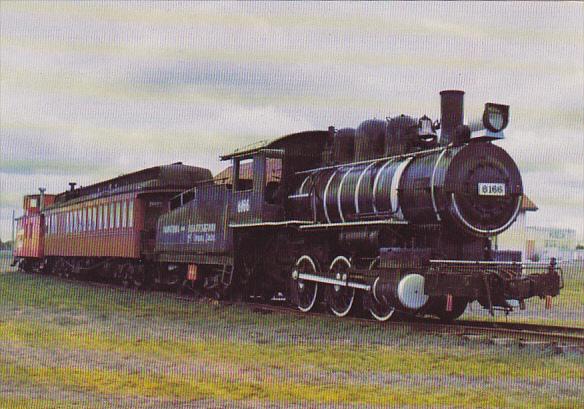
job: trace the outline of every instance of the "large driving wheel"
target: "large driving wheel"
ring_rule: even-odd
[[[367,304],[370,315],[377,321],[384,322],[390,319],[395,313],[395,308],[388,303],[383,300],[377,300],[371,293],[367,295]],[[371,263],[368,270],[372,270],[378,267],[379,263],[379,258],[375,258]]]
[[[329,287],[328,307],[333,314],[339,317],[344,317],[349,314],[353,305],[355,298],[355,288],[339,285],[333,285]],[[350,261],[345,256],[337,256],[331,264],[329,271],[334,278],[338,280],[347,281],[349,272],[351,265]]]
[[[316,282],[304,280],[299,278],[299,274],[310,274],[314,275],[318,274],[318,269],[315,261],[309,255],[303,255],[297,260],[292,276],[292,290],[295,292],[297,305],[300,311],[305,312],[309,312],[314,308],[317,301],[318,291],[318,283]]]

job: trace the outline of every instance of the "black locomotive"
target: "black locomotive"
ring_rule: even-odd
[[[154,251],[149,269],[159,282],[183,281],[186,287],[224,297],[263,297],[269,299],[280,292],[306,313],[324,302],[336,316],[345,316],[353,310],[366,309],[378,320],[388,320],[396,311],[408,314],[431,314],[447,320],[460,316],[470,301],[477,300],[486,308],[511,310],[510,300],[557,295],[562,285],[561,273],[552,262],[542,274],[524,274],[519,254],[493,251],[490,238],[506,230],[516,219],[524,193],[520,173],[513,159],[493,142],[501,137],[509,119],[508,106],[487,103],[483,117],[472,125],[463,124],[463,91],[442,91],[441,96],[441,120],[433,122],[427,117],[414,118],[406,115],[362,122],[357,128],[296,133],[246,148],[221,157],[232,165],[212,180],[203,181],[170,200],[170,211],[159,217]]]

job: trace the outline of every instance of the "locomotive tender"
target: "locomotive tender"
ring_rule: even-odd
[[[302,311],[309,312],[323,302],[338,317],[363,308],[379,321],[387,320],[395,314],[434,315],[449,321],[461,315],[469,302],[476,300],[492,313],[495,308],[512,310],[511,300],[556,296],[563,285],[560,271],[553,260],[540,274],[525,274],[520,254],[495,251],[491,246],[491,238],[507,229],[515,220],[522,204],[523,188],[520,173],[513,159],[495,143],[508,123],[508,106],[487,103],[481,120],[463,125],[463,91],[442,91],[441,96],[441,118],[439,122],[424,116],[417,118],[403,115],[381,120],[367,120],[354,129],[300,132],[248,147],[220,157],[232,165],[213,179],[204,169],[181,166],[198,177],[176,180],[175,189],[190,182],[190,188],[171,198],[167,197],[169,209],[158,217],[154,244],[130,259],[124,255],[104,254],[89,261],[86,255],[58,259],[79,271],[106,263],[117,268],[126,283],[142,286],[151,281],[225,297],[273,296],[281,292]],[[56,264],[45,252],[43,264]],[[109,216],[117,223],[115,211]]]

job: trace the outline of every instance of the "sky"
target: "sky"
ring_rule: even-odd
[[[248,144],[298,131],[356,126],[365,119],[405,114],[439,118],[439,91],[446,89],[464,89],[467,122],[480,113],[485,102],[510,104],[511,117],[505,140],[498,143],[512,155],[522,172],[525,191],[540,209],[528,217],[528,225],[573,228],[584,242],[584,3],[450,3],[264,3],[68,2],[64,3],[1,1],[0,10],[0,240],[10,238],[12,210],[21,213],[22,197],[45,186],[50,194],[66,190],[69,180],[86,185],[146,167],[177,162],[207,167],[216,173],[227,164],[218,162],[219,155]]]

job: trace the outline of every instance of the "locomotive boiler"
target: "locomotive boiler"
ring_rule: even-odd
[[[518,213],[523,192],[520,174],[512,158],[501,148],[489,143],[476,142],[457,146],[436,148],[416,155],[402,155],[361,163],[327,167],[321,170],[311,171],[291,198],[297,202],[297,217],[311,218],[320,223],[339,223],[385,219],[420,224],[442,223],[445,228],[458,229],[460,233],[480,237],[488,237],[500,233],[512,224]]]

